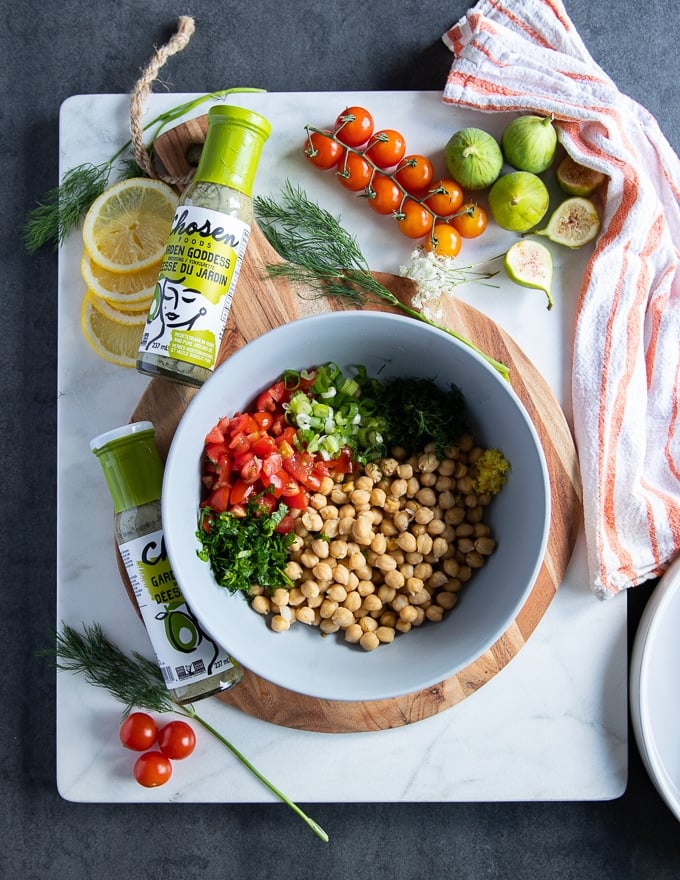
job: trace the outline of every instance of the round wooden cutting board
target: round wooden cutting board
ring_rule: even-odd
[[[547,383],[513,339],[481,312],[451,297],[444,302],[445,324],[473,341],[481,350],[510,367],[511,384],[532,419],[544,449],[551,483],[551,520],[546,554],[531,594],[512,625],[491,648],[458,674],[426,690],[393,699],[368,702],[329,701],[312,698],[281,688],[246,670],[242,683],[218,698],[250,715],[286,727],[321,732],[373,731],[401,726],[427,718],[457,704],[484,685],[515,657],[536,627],[556,593],[571,558],[581,520],[580,482],[575,448],[567,420]],[[240,275],[220,353],[220,363],[248,341],[277,326],[304,315],[334,309],[329,300],[319,298],[281,278],[268,277],[265,266],[281,261],[255,224]],[[154,423],[159,450],[165,458],[177,424],[195,390],[161,379],[152,379],[134,410],[131,421],[147,419]],[[204,116],[170,131],[155,142],[156,153],[165,168],[178,177],[192,170],[187,155],[194,159],[206,132]],[[416,289],[410,280],[379,272],[375,276],[404,302],[409,303]]]

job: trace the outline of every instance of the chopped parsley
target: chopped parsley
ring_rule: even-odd
[[[197,535],[203,546],[201,550],[197,551],[199,558],[210,563],[216,582],[233,593],[240,591],[249,594],[251,586],[258,585],[271,592],[278,587],[291,587],[292,582],[284,570],[288,561],[288,548],[295,537],[294,531],[284,534],[274,531],[288,511],[287,505],[281,504],[272,514],[255,500],[249,503],[245,516],[237,516],[229,511],[217,513],[208,507],[202,508]]]

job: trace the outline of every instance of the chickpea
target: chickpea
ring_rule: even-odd
[[[300,518],[306,529],[311,532],[318,532],[322,530],[323,526],[323,521],[319,513],[313,509],[307,508]]]
[[[434,511],[430,508],[422,506],[415,510],[414,519],[417,524],[426,525],[434,519]]]
[[[271,599],[272,603],[280,607],[288,604],[289,598],[289,591],[284,588],[277,588],[272,592]]]
[[[327,618],[331,618],[338,608],[338,603],[334,601],[328,599],[324,599],[319,609],[319,612],[322,619]]]
[[[333,577],[333,569],[329,563],[320,561],[312,569],[315,578],[319,581],[331,581]]]
[[[365,651],[372,651],[380,644],[378,636],[373,632],[366,632],[360,637],[359,643]]]
[[[329,557],[329,543],[323,539],[317,538],[311,542],[311,548],[313,553],[321,560]]]
[[[375,634],[380,643],[386,644],[393,643],[395,636],[395,629],[391,626],[381,625],[375,630]]]
[[[269,598],[263,595],[256,595],[251,602],[251,606],[258,614],[268,614],[271,609],[271,604]]]
[[[374,507],[383,508],[385,504],[387,496],[383,488],[375,487],[371,490],[370,499],[370,504],[374,506]]]
[[[362,595],[357,591],[349,593],[343,603],[343,606],[351,612],[355,612],[361,607],[362,603]]]
[[[357,622],[348,626],[345,630],[345,639],[347,642],[357,644],[365,633]]]
[[[444,614],[444,609],[439,605],[430,605],[425,612],[425,616],[429,621],[436,622],[442,622]]]
[[[320,630],[326,634],[331,634],[339,631],[340,626],[331,619],[322,618],[319,624]]]
[[[448,592],[444,591],[437,594],[435,601],[437,605],[438,605],[445,610],[451,610],[457,603],[458,597],[456,592]]]
[[[294,587],[289,591],[288,602],[290,606],[296,607],[304,603],[306,598],[299,587]]]
[[[297,621],[306,625],[312,625],[315,621],[315,614],[313,609],[308,606],[304,606],[297,609],[295,615]]]
[[[378,595],[374,593],[370,593],[364,598],[362,604],[363,608],[369,612],[377,611],[381,611],[383,607],[383,604]]]
[[[344,587],[348,586],[350,578],[350,571],[343,563],[337,563],[333,570],[333,578],[334,582]]]
[[[354,623],[354,616],[352,612],[345,607],[338,607],[332,616],[331,620],[340,628],[345,629]]]
[[[434,507],[437,500],[436,494],[432,488],[427,487],[421,489],[416,495],[416,499],[423,505],[429,507]]]
[[[397,537],[396,544],[399,547],[407,553],[413,553],[416,549],[416,537],[410,532],[404,531]]]
[[[370,546],[372,551],[380,555],[384,555],[387,551],[387,539],[383,532],[377,532],[374,536]]]
[[[304,596],[308,599],[317,597],[320,593],[320,589],[319,585],[314,580],[308,579],[301,584],[300,589]]]
[[[485,536],[477,537],[474,543],[475,549],[476,551],[485,556],[489,556],[495,551],[496,543],[493,538]]]
[[[374,631],[377,629],[378,625],[377,621],[371,617],[367,616],[362,616],[359,622],[361,627],[364,632]]]
[[[393,556],[386,554],[378,556],[375,562],[375,567],[384,572],[397,570],[397,563]]]
[[[402,572],[398,570],[385,572],[384,578],[384,582],[387,587],[392,588],[396,591],[402,587],[405,582],[405,578]]]
[[[334,602],[343,603],[347,598],[348,594],[344,587],[340,585],[332,586],[326,591],[327,598]]]
[[[290,621],[286,620],[280,615],[275,615],[272,619],[270,624],[271,628],[274,632],[283,632],[287,631],[290,627]]]

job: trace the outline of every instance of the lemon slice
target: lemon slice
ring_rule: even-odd
[[[115,320],[99,308],[95,297],[88,291],[84,298],[81,311],[81,329],[91,348],[102,358],[117,365],[131,368],[136,366],[137,354],[146,320],[146,314],[137,315],[134,320],[124,321]]]
[[[142,304],[141,307],[136,304],[131,308],[118,308],[107,301],[96,296],[92,291],[88,291],[92,298],[92,305],[103,315],[115,323],[127,325],[138,325],[146,320],[148,313],[149,306]]]
[[[110,272],[92,261],[86,249],[82,255],[80,266],[81,275],[88,289],[98,298],[108,302],[118,308],[128,310],[140,310],[148,306],[151,301],[160,269],[161,263],[157,263],[145,269],[133,272]]]
[[[82,231],[84,245],[91,259],[102,268],[112,272],[138,272],[148,268],[162,259],[178,199],[174,191],[162,181],[145,178],[132,178],[117,182],[107,189],[93,202],[84,219]]]

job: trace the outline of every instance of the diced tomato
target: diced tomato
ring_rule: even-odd
[[[229,449],[236,453],[240,453],[249,450],[251,445],[246,434],[240,431],[235,434],[231,439],[229,445]]]
[[[223,444],[225,439],[223,431],[220,429],[219,425],[215,425],[211,430],[206,436],[204,441],[206,446],[213,444]]]
[[[263,493],[257,500],[257,504],[263,511],[271,514],[275,511],[279,503],[272,493]]]
[[[230,505],[233,512],[234,507],[242,505],[250,499],[256,492],[256,488],[254,483],[247,483],[241,479],[237,479],[232,487],[230,497]]]
[[[250,413],[237,413],[232,419],[230,425],[229,432],[232,437],[239,433],[248,434],[259,431],[259,427],[256,421]]]
[[[224,441],[218,442],[206,445],[205,452],[206,457],[214,464],[218,464],[221,456],[227,454],[227,448]]]
[[[241,478],[245,483],[252,484],[259,478],[262,470],[262,460],[254,455],[251,456],[243,465],[241,469]]]
[[[291,508],[303,510],[307,508],[309,504],[309,496],[306,490],[302,486],[298,486],[299,490],[297,494],[289,495],[284,493],[284,503]]]
[[[253,414],[253,417],[257,423],[261,431],[268,431],[272,426],[274,421],[274,417],[271,412],[258,411]]]
[[[274,531],[281,534],[288,534],[293,530],[295,522],[294,516],[290,513],[287,513],[281,520],[279,524]]]
[[[263,474],[269,476],[283,469],[283,458],[279,453],[273,452],[264,459],[262,468]]]
[[[265,458],[269,455],[276,452],[277,448],[276,440],[267,434],[264,434],[252,443],[251,449],[253,453],[263,458]]]
[[[255,408],[260,411],[275,412],[278,404],[282,401],[285,393],[285,386],[283,381],[279,381],[257,396]]]
[[[282,444],[287,443],[291,450],[297,433],[296,429],[292,426],[285,426],[277,438],[277,443],[280,449]]]
[[[275,498],[279,499],[288,480],[288,476],[282,468],[278,470],[269,472],[264,467],[260,478],[263,485],[266,489],[271,489]]]
[[[208,506],[217,512],[222,513],[228,509],[230,500],[230,486],[220,486],[211,493],[207,502]]]

